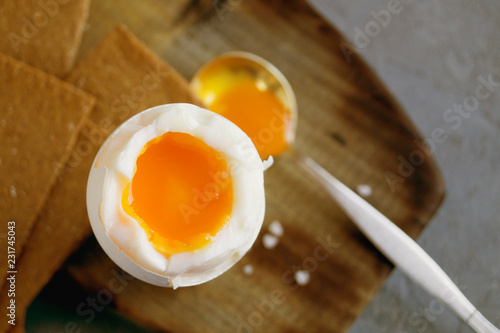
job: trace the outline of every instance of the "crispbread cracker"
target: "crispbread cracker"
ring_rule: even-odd
[[[76,136],[83,123],[83,119],[87,116],[94,104],[94,99],[88,94],[77,89],[73,86],[41,71],[0,53],[0,140],[2,147],[0,151],[0,219],[3,230],[0,231],[0,258],[4,258],[0,263],[0,279],[3,283],[7,269],[7,221],[15,221],[15,240],[16,258],[19,258],[23,246],[39,211],[46,199],[50,189],[56,180],[61,164],[65,162],[76,140]],[[15,265],[8,270],[16,270]]]
[[[141,111],[156,105],[175,102],[200,103],[190,94],[187,81],[153,53],[123,26],[118,26],[107,35],[102,42],[81,61],[69,76],[69,81],[96,96],[98,100],[95,108],[90,117],[91,119],[83,129],[75,149],[69,158],[66,166],[61,173],[62,181],[55,186],[40,215],[33,229],[18,267],[19,274],[17,280],[18,290],[16,296],[18,308],[27,306],[65,260],[91,231],[86,211],[85,196],[86,184],[92,161],[99,147],[109,132],[126,119]],[[5,296],[0,304],[7,304]],[[6,321],[0,322],[0,330]]]
[[[101,105],[91,114],[91,119],[104,130],[112,129],[136,113],[150,107],[162,104],[180,102],[192,103],[200,105],[199,101],[191,94],[188,84],[184,78],[149,49],[123,26],[119,25],[107,35],[104,42],[102,42],[86,56],[68,76],[67,80],[79,88],[89,92],[96,97]]]
[[[0,51],[11,56],[59,77],[63,76],[72,68],[82,36],[84,26],[88,16],[90,0],[42,0],[38,1],[30,0],[1,0],[0,5],[0,36]]]

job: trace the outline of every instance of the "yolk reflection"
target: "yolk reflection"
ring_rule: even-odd
[[[144,147],[136,162],[136,171],[131,182],[124,191],[122,197],[122,205],[126,213],[136,219],[147,234],[150,241],[157,250],[167,256],[177,253],[194,250],[206,245],[229,220],[232,209],[233,193],[230,171],[222,154],[210,147],[201,140],[188,134],[177,132],[168,132],[150,141]]]
[[[216,95],[209,108],[213,111],[225,117],[230,120],[243,130],[252,140],[258,151],[261,158],[264,159],[272,155],[276,155],[282,153],[288,146],[285,135],[290,121],[290,115],[281,102],[274,94],[266,90],[259,89],[255,82],[249,79],[243,79],[230,85],[227,89]]]

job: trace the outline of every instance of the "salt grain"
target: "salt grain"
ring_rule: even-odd
[[[249,264],[248,264],[243,267],[243,272],[247,275],[251,275],[253,272],[253,266]]]
[[[10,189],[10,195],[12,198],[16,198],[17,196],[17,191],[15,186],[11,186]]]
[[[269,226],[269,231],[276,236],[279,237],[283,235],[283,228],[279,221],[275,220]]]
[[[310,275],[308,271],[302,270],[300,270],[295,273],[295,279],[298,285],[303,286],[309,283],[310,279]]]
[[[358,185],[356,189],[359,194],[364,197],[367,197],[371,195],[372,193],[372,189],[369,185],[363,184],[359,185]]]
[[[278,238],[270,234],[265,234],[262,239],[264,247],[268,249],[273,249],[277,245],[279,241]]]
[[[85,85],[87,80],[86,77],[80,77],[76,82],[76,86],[81,89],[84,88]]]
[[[13,155],[17,155],[18,151],[17,148],[12,148],[11,151],[12,156]]]

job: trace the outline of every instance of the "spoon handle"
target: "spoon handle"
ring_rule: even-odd
[[[358,195],[330,174],[312,159],[296,151],[291,151],[290,155],[296,160],[303,170],[319,182],[338,203],[345,212],[373,244],[398,268],[408,277],[434,297],[444,303],[475,331],[479,333],[500,333],[500,331],[483,316],[477,310],[434,260],[412,239],[404,232],[386,217]]]

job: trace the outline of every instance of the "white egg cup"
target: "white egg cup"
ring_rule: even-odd
[[[154,285],[166,287],[191,286],[203,283],[213,279],[231,267],[250,249],[258,235],[264,219],[265,203],[263,176],[264,167],[256,149],[248,136],[234,124],[222,116],[190,104],[168,104],[158,106],[144,111],[127,120],[114,131],[103,144],[96,156],[91,168],[87,185],[87,207],[90,223],[95,236],[105,253],[121,268],[135,278]],[[126,144],[123,139],[125,133],[130,136],[131,129],[146,127],[140,122],[156,120],[156,114],[163,118],[156,122],[164,132],[172,131],[185,132],[201,139],[213,148],[224,153],[231,162],[240,161],[237,178],[233,177],[233,167],[230,166],[233,182],[234,199],[231,220],[226,227],[216,235],[209,245],[214,252],[199,252],[175,254],[167,260],[167,269],[163,271],[146,268],[148,264],[141,264],[128,253],[127,245],[120,247],[116,240],[111,237],[103,220],[101,208],[104,204],[104,191],[107,177],[110,170],[106,162],[113,155],[108,150],[125,149]],[[183,267],[183,262],[192,260],[194,264],[178,274],[172,274],[171,267]],[[140,252],[143,256],[152,250]],[[122,192],[114,192],[115,197]],[[123,216],[124,211],[115,216]],[[228,246],[228,251],[224,250],[223,246]],[[170,125],[179,119],[178,124]],[[235,244],[234,235],[239,243]],[[121,205],[115,209],[123,209]],[[142,240],[142,244],[150,243]],[[130,246],[138,246],[136,242]],[[127,143],[133,140],[129,137]],[[239,197],[247,196],[244,200]],[[121,154],[123,150],[116,150]],[[179,114],[174,116],[175,111]],[[168,113],[168,117],[163,117]],[[177,256],[174,261],[173,256]]]

